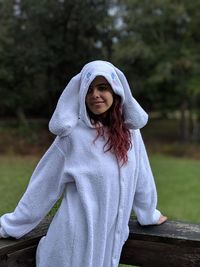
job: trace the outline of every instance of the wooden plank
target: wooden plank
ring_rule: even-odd
[[[196,246],[200,246],[200,224],[194,224],[176,221],[167,221],[163,224],[158,226],[140,226],[138,222],[135,220],[130,220],[129,224],[130,232],[129,239],[150,240],[165,240],[165,242],[175,243],[179,243],[187,241],[188,244]]]
[[[0,266],[3,267],[35,267],[35,256],[37,245],[36,243],[36,245],[27,247],[28,248],[21,249],[16,251],[12,253],[6,254],[7,255],[3,258],[2,256],[2,260]]]
[[[180,222],[168,221],[162,225],[158,226],[140,226],[137,221],[131,220],[129,224],[130,229],[130,233],[128,241],[125,244],[122,251],[120,262],[126,264],[132,264],[146,267],[170,267],[175,267],[179,266],[184,267],[189,266],[196,267],[200,267],[200,225]]]
[[[195,267],[200,267],[200,248],[182,246],[178,245],[158,242],[143,241],[137,240],[128,240],[125,244],[123,248],[121,256],[120,263],[133,265],[137,265],[147,267],[177,267],[177,266],[186,267],[190,266]]]
[[[179,266],[183,267],[190,266],[195,267],[200,266],[200,224],[183,223],[183,222],[168,221],[162,225],[158,226],[140,226],[137,221],[131,219],[129,224],[130,230],[129,239],[125,244],[122,251],[120,263],[148,267],[175,267]],[[43,221],[35,230],[18,240],[10,238],[11,239],[0,239],[0,267],[35,267],[35,253],[37,245],[41,237],[46,234],[51,218],[48,218]]]
[[[10,238],[6,239],[0,239],[0,256],[6,254],[26,248],[30,246],[37,245],[41,237],[46,234],[47,230],[52,219],[53,218],[45,218],[35,229],[28,234],[23,237],[19,239]]]

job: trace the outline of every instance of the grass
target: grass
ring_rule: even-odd
[[[17,156],[1,156],[0,159],[0,185],[1,183],[0,190],[0,215],[6,212],[9,212],[13,210],[21,197],[27,185],[31,174],[37,161],[37,157],[31,157],[25,156],[27,157]]]
[[[200,215],[199,210],[200,196],[199,192],[200,184],[200,172],[199,161],[184,158],[182,159],[156,154],[158,155],[151,155],[150,160],[158,190],[158,208],[172,220],[178,220],[196,222],[196,223],[200,222]],[[35,156],[1,156],[0,159],[0,214],[11,211],[15,208],[16,204],[22,195],[27,185],[32,172],[39,158]]]
[[[158,208],[170,218],[168,219],[186,221],[200,223],[200,215],[199,210],[200,196],[199,192],[200,184],[200,165],[198,160],[194,160],[182,158],[176,158],[168,156],[155,155],[151,157],[151,163],[153,170],[158,190]]]
[[[147,126],[142,131],[144,139],[149,151],[151,151],[150,161],[154,174],[158,192],[158,208],[171,220],[175,220],[186,221],[196,223],[200,223],[200,216],[198,204],[200,201],[199,186],[200,188],[200,169],[199,165],[200,155],[200,144],[192,142],[188,143],[180,143],[179,124],[177,120],[163,120],[151,119]],[[0,121],[0,153],[6,156],[0,156],[0,215],[13,210],[25,190],[32,172],[39,158],[37,155],[43,153],[52,141],[52,137],[47,130],[47,122],[44,120],[39,121],[31,120],[27,126],[20,126],[14,121]],[[58,203],[51,213],[54,213],[59,203]],[[120,267],[129,267],[126,265],[120,265]],[[21,154],[21,156],[16,156],[16,154]],[[195,157],[197,160],[190,159]],[[178,157],[187,157],[185,158],[176,158]]]
[[[158,154],[149,156],[156,183],[158,192],[158,207],[163,214],[167,215],[170,220],[175,220],[186,221],[196,223],[200,223],[200,215],[199,210],[200,196],[199,192],[200,184],[200,172],[199,161],[190,159],[167,156]],[[32,172],[39,158],[35,156],[0,156],[0,215],[13,210],[21,197],[27,185]],[[120,265],[120,267],[129,267],[126,265]]]

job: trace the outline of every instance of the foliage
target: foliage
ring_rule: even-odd
[[[164,1],[152,0],[154,1],[142,0],[127,0],[121,1],[124,12],[122,16],[123,22],[121,32],[121,36],[115,50],[116,61],[120,64],[125,66],[124,69],[128,74],[131,81],[138,88],[141,98],[145,100],[151,110],[160,110],[164,115],[170,110],[180,110],[182,117],[182,134],[193,136],[190,130],[185,128],[190,126],[186,121],[187,117],[186,111],[193,112],[197,115],[196,111],[200,102],[200,62],[199,29],[200,19],[199,15],[200,1],[175,1],[168,0]]]
[[[53,110],[58,97],[65,85],[73,75],[80,71],[81,67],[90,60],[99,59],[111,60],[125,72],[133,88],[133,93],[147,111],[157,111],[162,116],[168,116],[169,111],[179,111],[180,117],[180,130],[183,140],[200,140],[200,58],[199,33],[200,18],[199,14],[200,4],[198,0],[189,1],[155,0],[76,0],[72,1],[60,0],[0,0],[0,100],[1,108],[0,113],[1,117],[17,116],[23,123],[27,124],[26,116],[49,117]]]
[[[45,116],[50,114],[56,101],[57,96],[66,83],[87,61],[99,58],[106,58],[110,56],[110,47],[112,43],[113,20],[108,11],[112,1],[102,0],[73,0],[75,1],[48,0],[25,0],[17,1],[5,0],[0,2],[0,62],[0,79],[1,115],[14,115],[15,111],[22,120],[25,113],[31,113],[38,116]]]

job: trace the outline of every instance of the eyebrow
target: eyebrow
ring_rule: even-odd
[[[91,85],[88,87],[98,86],[105,85],[109,85],[109,83],[103,82],[105,83],[100,83],[95,85]]]

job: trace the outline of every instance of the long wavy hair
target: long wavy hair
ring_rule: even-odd
[[[115,154],[118,161],[124,165],[128,160],[128,151],[132,146],[131,138],[131,134],[127,125],[125,124],[124,119],[122,112],[121,99],[119,95],[113,94],[113,104],[107,112],[106,117],[101,115],[97,115],[93,113],[87,108],[88,115],[89,115],[91,122],[95,127],[97,132],[97,136],[94,140],[94,142],[99,138],[97,137],[103,136],[106,141],[104,147],[104,152],[110,151]]]

